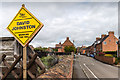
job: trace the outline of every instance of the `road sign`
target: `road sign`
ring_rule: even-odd
[[[17,39],[20,44],[21,42],[21,44],[23,47],[30,42],[37,33],[43,26],[43,24],[35,17],[23,6],[22,7],[14,18],[8,26],[7,28],[10,33]]]

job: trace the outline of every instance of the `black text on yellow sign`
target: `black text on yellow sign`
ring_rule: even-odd
[[[23,46],[24,46],[30,42],[28,41],[32,41],[31,40],[43,26],[43,24],[37,19],[24,7],[22,7],[19,11],[15,17],[12,21],[7,28],[13,35],[22,45]]]

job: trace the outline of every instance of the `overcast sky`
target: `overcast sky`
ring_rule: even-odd
[[[66,37],[70,37],[71,42],[72,41],[74,40],[75,45],[78,46],[86,45],[86,46],[90,45],[95,41],[96,37],[100,37],[102,33],[103,34],[107,34],[109,30],[110,31],[114,31],[115,32],[115,36],[118,37],[118,3],[116,2],[13,2],[2,2],[2,7],[0,7],[0,23],[0,31],[2,31],[0,36],[12,36],[6,29],[6,28],[20,9],[22,4],[24,3],[27,9],[44,24],[44,26],[34,39],[32,41],[30,44],[31,44],[35,47],[39,46],[46,47],[54,47],[55,45],[56,44],[60,42],[63,43],[66,39]],[[0,4],[1,6],[1,2]]]

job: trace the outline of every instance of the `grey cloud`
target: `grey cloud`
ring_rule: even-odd
[[[75,40],[75,44],[76,46],[87,45],[91,45],[97,36],[99,36],[103,33],[107,33],[107,31],[112,30],[114,30],[116,35],[118,36],[117,32],[118,28],[117,23],[118,25],[118,19],[117,21],[118,14],[118,10],[117,3],[115,2],[99,2],[101,3],[95,2],[87,2],[73,3],[68,2],[66,3],[51,3],[33,2],[35,3],[29,2],[24,3],[26,4],[27,9],[41,21],[44,25],[44,26],[41,30],[33,40],[30,44],[34,45],[35,47],[38,46],[52,46],[54,47],[56,43],[62,42],[63,43],[67,36],[69,36],[71,40]],[[3,36],[11,36],[8,31],[4,30],[16,14],[20,8],[22,3],[3,3],[2,10],[3,11],[2,15],[5,16],[2,21],[3,21],[2,25],[0,23],[0,26],[5,26],[4,27],[2,30],[7,33],[3,33]]]

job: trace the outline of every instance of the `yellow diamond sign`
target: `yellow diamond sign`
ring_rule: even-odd
[[[37,19],[24,7],[22,7],[14,18],[8,26],[7,28],[10,33],[12,33],[12,35],[20,42],[23,47],[30,42],[37,33],[43,26],[43,24]]]

